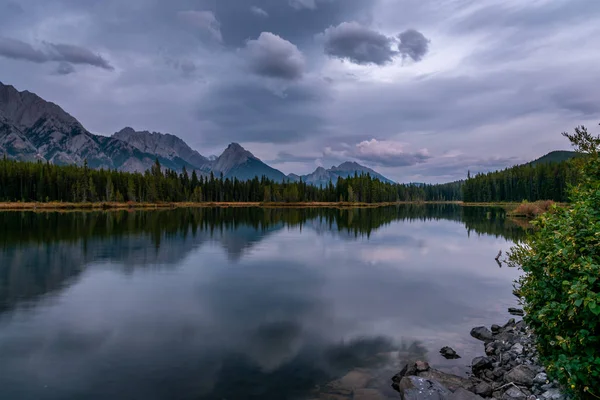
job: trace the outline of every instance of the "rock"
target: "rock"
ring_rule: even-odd
[[[438,382],[453,392],[459,388],[462,388],[470,391],[473,387],[473,383],[468,379],[455,375],[450,374],[431,368],[428,371],[419,373],[418,376],[424,378]]]
[[[508,308],[508,311],[511,315],[522,316],[524,315],[524,311],[522,309],[516,308]]]
[[[446,346],[440,350],[441,355],[447,359],[457,359],[461,357],[456,353],[456,351],[450,347]]]
[[[406,364],[401,371],[392,377],[392,381],[397,384],[398,383],[399,383],[404,376],[411,376],[416,375],[417,371],[415,365],[416,364]]]
[[[425,361],[416,361],[415,366],[417,373],[420,372],[424,372],[430,369],[430,368],[429,364]]]
[[[453,393],[451,392],[437,381],[415,376],[404,376],[398,386],[403,400],[446,400]]]
[[[492,361],[490,358],[486,357],[476,357],[472,362],[472,370],[475,375],[476,375],[481,371],[492,367]]]
[[[511,328],[515,326],[516,324],[515,320],[516,319],[512,318],[503,326],[504,329],[509,328]]]
[[[504,392],[504,393],[502,397],[503,400],[525,400],[527,397],[522,391],[517,388],[513,386]]]
[[[495,333],[499,333],[502,328],[498,325],[494,324],[491,327],[491,329],[492,333],[497,334]]]
[[[529,366],[525,365],[518,365],[505,374],[504,378],[507,383],[511,382],[517,384],[524,385],[529,387],[533,385],[533,381],[536,376],[536,372]]]
[[[386,397],[379,391],[375,389],[366,389],[362,388],[364,389],[359,389],[353,392],[353,399],[356,400],[386,400]]]
[[[492,394],[493,389],[492,388],[489,384],[485,382],[482,382],[475,386],[473,390],[474,393],[481,396],[486,397],[490,397]]]
[[[493,342],[486,345],[485,350],[486,355],[490,356],[495,354],[497,346],[496,346],[498,342]]]
[[[523,345],[519,343],[515,343],[511,348],[510,350],[518,355],[524,354],[523,353],[524,349]]]
[[[560,390],[556,388],[553,388],[548,390],[542,394],[542,398],[546,400],[560,400],[564,399],[564,397],[560,391]]]
[[[448,398],[448,400],[482,400],[484,399],[480,396],[476,394],[466,390],[462,388],[459,388],[451,394]]]
[[[534,383],[542,385],[547,383],[546,382],[548,381],[548,377],[546,373],[541,372],[537,374],[533,380]]]
[[[481,327],[476,327],[471,330],[470,335],[475,338],[482,341],[489,342],[493,340],[493,336],[491,331],[485,327],[483,326],[479,326]]]

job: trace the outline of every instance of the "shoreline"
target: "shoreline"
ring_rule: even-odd
[[[426,361],[417,361],[406,365],[403,370],[392,378],[393,386],[402,396],[403,400],[480,400],[484,399],[507,400],[568,400],[569,398],[559,386],[557,382],[549,380],[545,368],[541,365],[535,343],[535,336],[523,320],[517,321],[513,317],[502,326],[493,324],[490,328],[482,326],[473,328],[470,333],[472,337],[484,343],[485,356],[475,357],[471,363],[471,374],[466,378],[442,372],[430,367]],[[445,347],[439,352],[448,354],[447,358],[460,358],[451,348]],[[513,315],[522,315],[522,310],[513,309]]]
[[[61,202],[0,202],[0,211],[67,211],[72,210],[91,211],[114,210],[142,210],[188,208],[245,208],[249,207],[266,208],[335,208],[340,209],[363,208],[374,208],[404,205],[451,204],[466,207],[501,207],[508,211],[511,208],[515,208],[521,203],[466,203],[459,201],[401,201],[399,202],[365,203],[347,202],[295,202],[291,203],[279,202],[174,202],[148,203],[116,202],[91,202],[83,203]]]

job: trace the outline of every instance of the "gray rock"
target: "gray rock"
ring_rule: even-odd
[[[438,382],[424,378],[415,376],[404,376],[400,382],[398,389],[402,396],[402,400],[446,400],[453,393]]]
[[[492,361],[490,358],[486,357],[476,357],[472,362],[472,369],[473,373],[477,375],[480,371],[487,369],[492,367]]]
[[[542,394],[542,398],[546,400],[560,400],[564,399],[564,395],[561,393],[559,389],[555,388],[548,390]]]
[[[493,340],[493,336],[491,331],[485,327],[483,326],[479,326],[481,327],[476,327],[471,330],[470,335],[475,338],[482,341],[489,342]]]
[[[525,400],[527,397],[522,391],[517,388],[513,386],[509,388],[509,389],[505,391],[502,397],[503,400]]]
[[[526,365],[520,365],[515,367],[505,374],[504,378],[507,383],[511,382],[517,384],[529,386],[533,386],[533,381],[536,375],[535,371],[530,367]]]
[[[484,399],[480,396],[476,394],[466,390],[462,388],[459,388],[451,394],[448,398],[448,400],[482,400]]]
[[[495,333],[499,333],[502,328],[498,325],[497,324],[493,324],[491,327],[491,329],[492,333],[497,334]]]
[[[524,350],[524,349],[523,345],[519,343],[516,343],[511,347],[511,351],[519,355],[523,354]]]
[[[504,329],[514,327],[516,324],[515,320],[516,319],[512,318],[503,326]]]
[[[547,383],[546,382],[548,381],[548,377],[546,373],[542,372],[541,372],[537,374],[533,380],[534,383],[542,385]]]
[[[461,358],[456,352],[455,350],[450,347],[446,346],[440,350],[440,354],[447,359],[456,359]]]
[[[486,382],[482,382],[475,386],[473,390],[475,394],[485,397],[490,397],[492,394],[493,390],[491,386]]]

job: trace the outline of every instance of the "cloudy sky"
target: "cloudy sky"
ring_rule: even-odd
[[[483,171],[501,168],[535,158],[551,150],[569,148],[559,133],[580,124],[595,125],[600,119],[600,0],[105,0],[0,0],[0,81],[37,94],[62,106],[92,132],[107,135],[126,127],[177,134],[204,155],[219,154],[230,141],[238,142],[262,159],[286,173],[309,173],[319,165],[328,166],[353,159],[399,181],[441,182],[464,177],[468,171]]]

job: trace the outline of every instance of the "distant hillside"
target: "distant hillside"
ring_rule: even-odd
[[[581,155],[579,153],[572,151],[565,151],[559,150],[561,151],[553,151],[527,164],[534,166],[540,164],[544,164],[557,163],[569,160],[576,157],[578,157]]]

